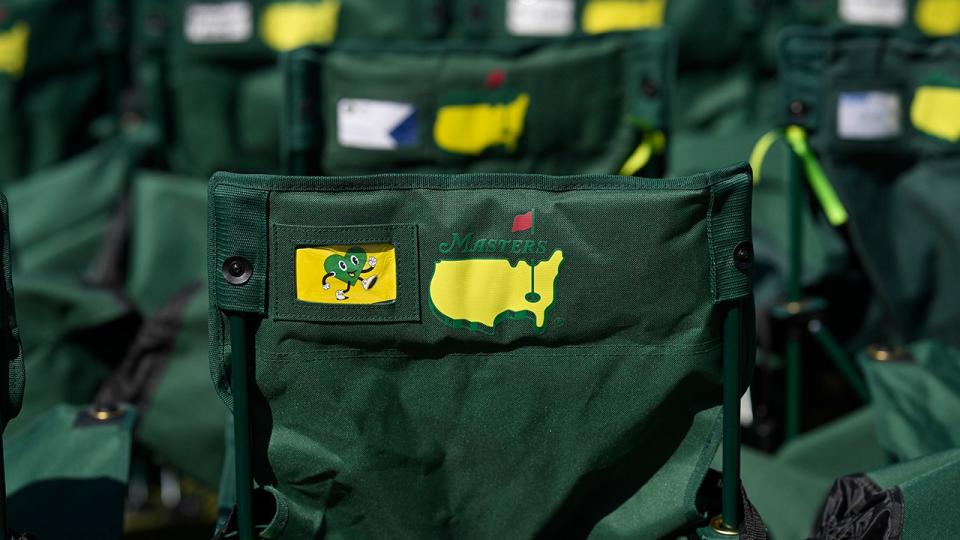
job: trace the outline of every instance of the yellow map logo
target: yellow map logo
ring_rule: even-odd
[[[297,298],[301,301],[315,303],[344,304],[376,304],[396,301],[397,293],[396,258],[395,247],[390,244],[366,244],[362,245],[336,245],[296,249],[296,278]]]
[[[481,155],[487,148],[503,145],[510,151],[514,151],[523,132],[530,99],[528,94],[520,94],[512,102],[495,104],[485,103],[449,105],[441,107],[438,112],[434,127],[434,138],[438,147],[448,152],[469,155]]]
[[[287,51],[309,45],[321,45],[331,43],[335,38],[341,5],[339,0],[325,0],[321,2],[280,2],[271,4],[266,7],[261,18],[261,35],[265,43],[271,48],[278,51]]]
[[[8,30],[4,31],[0,31],[0,73],[7,73],[15,77],[19,77],[23,72],[26,64],[27,56],[27,48],[29,36],[29,26],[21,22],[16,24]]]
[[[521,261],[514,265],[507,259],[492,258],[488,259],[444,260],[438,261],[430,285],[430,301],[435,312],[444,322],[466,326],[473,330],[491,331],[499,321],[505,318],[533,318],[536,329],[544,329],[547,312],[555,300],[555,283],[563,258],[563,251],[555,250],[548,260],[532,264],[526,261]]]

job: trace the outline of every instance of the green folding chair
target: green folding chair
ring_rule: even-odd
[[[121,2],[113,0],[15,0],[3,4],[3,16],[0,20],[0,184],[6,184],[34,171],[51,165],[94,145],[97,131],[105,130],[94,126],[96,119],[112,119],[104,125],[108,130],[117,117],[111,115],[119,102],[123,62],[120,55],[124,23]]]
[[[668,33],[650,31],[557,41],[539,46],[426,45],[401,47],[351,46],[298,50],[285,58],[286,88],[284,151],[289,171],[298,174],[368,174],[388,171],[419,172],[536,172],[553,174],[604,173],[662,175],[675,63],[673,44]]]
[[[822,345],[858,394],[867,399],[864,382],[844,349],[822,323],[823,301],[803,298],[800,283],[803,261],[801,224],[805,183],[831,225],[849,232],[851,252],[858,258],[883,311],[885,338],[895,344],[928,336],[956,344],[955,326],[960,322],[960,291],[954,274],[960,263],[956,255],[959,244],[954,207],[960,199],[960,189],[946,180],[960,171],[960,41],[951,38],[934,42],[868,30],[834,30],[798,29],[785,35],[781,44],[781,68],[784,91],[783,109],[789,126],[782,132],[792,150],[789,170],[791,246],[788,301],[779,312],[793,327],[787,352],[788,386],[788,435],[799,430],[799,341],[804,333],[811,333]]]
[[[309,178],[214,174],[209,188],[210,363],[216,387],[234,414],[237,491],[236,522],[240,537],[301,538],[324,534],[334,537],[531,537],[535,536],[658,537],[707,525],[710,509],[697,506],[698,492],[722,435],[724,470],[722,514],[703,535],[737,534],[743,512],[739,482],[739,400],[752,364],[753,315],[748,270],[752,258],[749,217],[751,181],[746,165],[690,177],[662,180],[615,176],[555,176],[504,174],[430,175],[423,174]]]
[[[280,115],[283,94],[282,77],[276,68],[278,53],[307,45],[327,45],[335,39],[383,40],[432,39],[443,32],[441,10],[434,10],[432,3],[388,2],[381,0],[333,0],[279,1],[136,0],[135,5],[135,54],[138,59],[136,80],[143,96],[143,116],[160,137],[157,158],[178,173],[206,176],[219,169],[255,172],[280,172]]]

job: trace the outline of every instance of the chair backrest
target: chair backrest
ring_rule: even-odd
[[[904,341],[933,336],[956,345],[960,342],[955,330],[960,322],[960,285],[955,276],[960,264],[960,226],[955,209],[960,202],[960,184],[954,181],[960,173],[960,39],[918,40],[865,30],[828,31],[798,30],[786,34],[781,44],[781,68],[785,100],[782,105],[785,122],[805,129],[809,145],[847,210],[853,250],[862,262],[894,332]]]
[[[118,1],[68,0],[34,0],[27,2],[5,2],[0,27],[0,184],[4,184],[77,153],[94,143],[91,121],[111,113],[112,99],[117,98],[120,80],[110,80],[120,67],[117,55],[120,48],[120,9]]]
[[[691,177],[661,180],[614,176],[470,175],[391,175],[319,178],[214,174],[209,191],[210,362],[216,385],[237,418],[238,496],[251,487],[242,462],[251,454],[255,479],[273,493],[279,512],[266,534],[295,538],[329,535],[489,538],[625,533],[637,537],[660,537],[700,519],[695,497],[720,438],[721,386],[727,410],[725,472],[737,474],[739,363],[752,344],[736,349],[742,330],[753,326],[751,311],[738,309],[749,297],[751,172],[740,166]],[[728,483],[736,493],[736,475]]]
[[[534,46],[429,45],[400,47],[369,47],[349,46],[297,51],[286,58],[285,152],[292,172],[303,174],[368,174],[386,172],[534,172],[550,174],[618,173],[642,142],[657,147],[645,171],[650,177],[663,174],[662,138],[668,127],[670,98],[676,66],[674,46],[668,32],[649,31],[556,41]]]
[[[161,156],[176,172],[206,176],[219,169],[256,172],[280,172],[279,130],[282,89],[280,73],[276,68],[278,53],[305,45],[325,45],[339,38],[369,40],[432,39],[438,32],[436,18],[427,4],[378,0],[309,0],[289,3],[264,0],[219,1],[199,0],[135,0],[135,47],[138,60],[136,80],[143,96],[145,117],[162,132]]]

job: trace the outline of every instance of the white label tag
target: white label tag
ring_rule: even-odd
[[[337,102],[337,136],[340,146],[380,150],[389,150],[416,145],[419,137],[416,110],[413,104],[389,101],[343,98]]]
[[[907,0],[840,0],[839,7],[839,17],[845,22],[850,24],[893,27],[903,25],[907,20]]]
[[[251,38],[253,34],[253,11],[251,6],[248,2],[240,1],[231,1],[219,3],[197,3],[189,5],[186,9],[184,23],[184,34],[187,40],[192,43],[236,43],[245,41]]]
[[[877,91],[842,92],[838,100],[837,123],[837,133],[840,138],[852,140],[878,140],[894,138],[901,133],[901,103],[900,96],[896,93]]]
[[[512,35],[525,36],[559,36],[572,34],[575,29],[575,0],[506,0],[506,28]]]

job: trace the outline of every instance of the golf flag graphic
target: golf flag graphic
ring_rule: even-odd
[[[511,231],[514,233],[533,229],[534,225],[534,210],[529,210],[531,211],[515,216]]]

